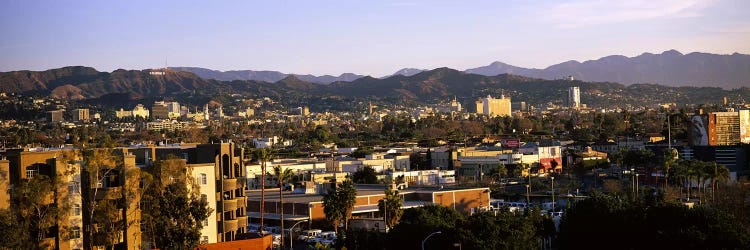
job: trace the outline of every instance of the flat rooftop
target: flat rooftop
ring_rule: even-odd
[[[284,203],[304,203],[321,202],[324,196],[320,194],[312,194],[294,193],[291,191],[284,191]],[[441,188],[439,187],[429,187],[422,186],[418,187],[412,187],[402,190],[398,190],[399,194],[422,193],[430,193],[451,191],[479,189],[487,189],[485,188],[468,188],[446,187]],[[383,195],[385,191],[385,185],[356,185],[358,197],[364,196]],[[279,201],[279,195],[278,188],[265,189],[265,200],[274,202]],[[256,201],[261,199],[261,191],[258,189],[246,191],[247,200],[252,200]]]

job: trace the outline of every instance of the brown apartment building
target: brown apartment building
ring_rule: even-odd
[[[97,226],[90,222],[91,201],[84,197],[92,197],[97,201],[110,200],[121,214],[119,218],[126,221],[131,226],[123,230],[121,239],[116,245],[131,246],[140,247],[139,228],[136,222],[139,218],[140,214],[133,205],[127,207],[123,204],[137,204],[139,197],[125,195],[127,189],[124,184],[128,182],[125,178],[124,172],[135,167],[133,157],[129,155],[115,154],[123,164],[123,168],[101,168],[103,175],[96,181],[89,181],[89,176],[82,169],[82,158],[71,149],[40,150],[32,151],[25,149],[11,149],[0,152],[5,160],[0,160],[0,171],[7,173],[5,180],[0,182],[5,190],[30,180],[36,176],[43,175],[58,181],[49,196],[47,205],[63,209],[58,215],[55,223],[47,230],[46,238],[40,243],[48,248],[57,249],[81,249],[92,240],[85,236],[89,230],[94,230],[95,235]],[[10,192],[4,192],[0,197],[5,200],[10,200]],[[97,241],[95,237],[93,246],[104,246],[105,242]],[[15,206],[11,202],[3,203],[7,207]],[[125,201],[129,197],[133,199]]]
[[[118,248],[131,249],[142,249],[143,243],[140,225],[140,200],[139,189],[140,177],[134,169],[148,167],[159,160],[178,157],[185,161],[188,167],[192,168],[196,179],[200,186],[200,192],[209,202],[210,207],[214,210],[210,219],[204,222],[201,241],[207,243],[214,243],[234,240],[237,235],[245,232],[247,223],[246,202],[244,187],[244,150],[231,143],[163,146],[140,146],[114,149],[113,153],[121,167],[112,162],[103,162],[98,174],[88,173],[80,155],[72,154],[72,149],[47,149],[43,150],[15,149],[0,150],[0,189],[7,190],[38,175],[45,175],[62,181],[50,195],[48,204],[64,208],[68,211],[60,214],[54,226],[50,228],[43,243],[49,248],[58,249],[81,249],[93,241],[93,246],[104,246],[106,242],[97,232],[98,226],[92,223],[90,213],[93,204],[108,202],[116,206],[121,222],[125,225],[116,244]],[[10,198],[10,192],[0,192],[0,208],[9,208],[13,205]],[[89,230],[93,230],[93,239],[87,237]]]
[[[187,166],[193,168],[194,177],[202,184],[200,192],[207,198],[209,205],[214,211],[204,226],[202,241],[209,243],[231,241],[235,239],[237,235],[245,232],[247,224],[245,189],[244,154],[244,149],[232,143],[219,143],[215,144],[187,144],[160,146],[135,146],[121,149],[135,156],[135,164],[140,167],[148,167],[157,161],[176,157],[185,160]],[[209,165],[212,172],[208,173],[198,170]]]

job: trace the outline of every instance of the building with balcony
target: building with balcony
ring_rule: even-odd
[[[0,185],[5,190],[11,191],[8,188],[41,176],[55,178],[62,181],[59,185],[55,185],[47,200],[47,205],[65,209],[60,211],[51,227],[46,229],[47,233],[41,243],[52,249],[82,249],[89,239],[85,237],[87,230],[91,230],[94,226],[85,227],[89,223],[87,214],[89,201],[86,197],[96,197],[97,199],[121,197],[118,192],[123,189],[114,187],[115,183],[121,183],[122,179],[116,178],[103,178],[99,185],[93,185],[103,191],[95,195],[87,185],[92,183],[85,171],[81,156],[71,149],[46,149],[40,150],[18,149],[8,149],[1,153],[3,158],[0,162],[0,172],[8,173],[5,180],[0,181]],[[133,233],[139,231],[138,225],[134,225],[123,232],[122,245],[132,244],[140,247],[139,238]],[[11,208],[17,205],[12,203],[9,192],[0,192],[0,208]],[[139,214],[133,210],[127,210],[123,219],[133,223]]]
[[[136,165],[143,168],[151,167],[156,161],[177,158],[184,160],[194,179],[199,185],[201,195],[205,195],[211,207],[215,210],[209,217],[208,221],[204,223],[201,240],[210,243],[230,241],[235,240],[237,235],[245,233],[247,223],[246,200],[244,191],[245,185],[244,150],[233,143],[218,143],[214,144],[180,144],[160,146],[143,146],[123,148],[123,150],[135,156]]]

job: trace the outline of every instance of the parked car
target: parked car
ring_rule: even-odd
[[[317,237],[321,240],[318,241],[323,244],[332,244],[337,240],[337,236],[335,231],[325,231],[327,232],[323,232]]]
[[[280,246],[281,240],[281,235],[279,234],[273,234],[273,239],[272,244],[273,244],[275,248],[276,247]]]
[[[322,233],[322,230],[318,229],[311,229],[309,230],[305,230],[299,235],[297,239],[301,241],[307,241],[316,237]]]

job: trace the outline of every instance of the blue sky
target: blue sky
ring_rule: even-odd
[[[614,54],[635,56],[644,52],[659,53],[673,48],[687,54],[694,51],[727,54],[735,52],[750,54],[750,0],[651,0],[607,1],[603,0],[531,1],[266,1],[62,1],[0,0],[0,71],[23,70],[41,70],[72,65],[91,66],[103,71],[162,67],[167,60],[170,66],[192,66],[223,70],[245,69],[282,71],[287,73],[336,75],[347,72],[377,76],[387,75],[405,67],[430,69],[443,66],[462,70],[500,61],[517,66],[541,68],[568,60],[584,61]]]

